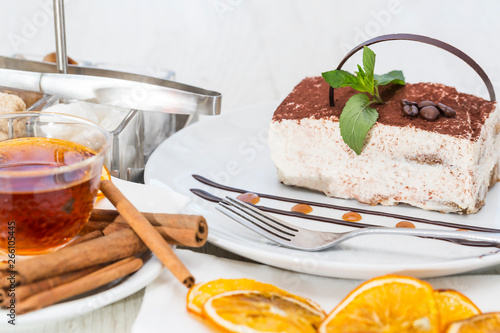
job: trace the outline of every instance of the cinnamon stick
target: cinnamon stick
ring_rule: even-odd
[[[152,213],[145,213],[145,216],[152,225],[157,226],[157,230],[163,235],[168,235],[171,239],[179,242],[179,245],[196,247],[201,246],[205,243],[208,236],[208,225],[203,216],[195,215]],[[120,215],[115,218],[114,222],[121,222],[126,223],[126,222],[123,216]],[[182,239],[189,239],[189,244],[183,243]]]
[[[179,229],[183,229],[188,228],[188,229],[199,228],[200,225],[206,225],[206,221],[203,216],[198,215],[176,214],[159,213],[141,212],[146,219],[154,226],[162,226]],[[90,217],[90,221],[125,222],[124,218],[117,210],[99,209],[93,209]]]
[[[80,231],[77,236],[84,236],[87,234],[97,230],[101,231],[108,226],[111,222],[107,221],[97,221],[89,220]]]
[[[116,222],[107,223],[109,224],[102,230],[103,234],[107,234],[120,230],[124,228],[131,228],[129,227],[131,226],[126,223],[118,222],[114,221]]]
[[[172,249],[162,236],[155,229],[151,224],[130,202],[110,180],[102,180],[100,188],[106,197],[116,208],[118,212],[129,224],[146,245],[171,272],[173,275],[187,287],[191,287],[194,283],[194,278],[191,274],[175,254]],[[122,230],[109,234],[108,237],[129,229],[122,229]]]
[[[205,221],[201,221],[199,224],[197,229],[183,228],[185,229],[177,228],[172,228],[164,226],[156,226],[154,227],[170,245],[174,245],[190,247],[201,247],[206,243],[208,234],[208,228]],[[116,231],[123,228],[130,228],[129,224],[125,222],[88,221],[87,224],[92,231],[88,233],[101,232],[106,235],[113,231]]]
[[[119,212],[117,210],[109,209],[102,209],[94,208],[91,213],[89,220],[112,222],[119,216]]]
[[[17,305],[16,312],[20,314],[39,309],[56,303],[68,298],[87,292],[111,282],[128,275],[136,271],[142,267],[142,260],[137,258],[131,260],[127,258],[100,269],[76,280],[60,285],[52,289],[47,290],[20,301]]]
[[[33,295],[41,292],[55,287],[62,284],[70,282],[89,274],[103,267],[103,265],[97,265],[76,271],[63,274],[29,284],[24,285],[16,287],[15,294],[16,302],[26,299]],[[10,301],[10,297],[7,296],[7,291],[3,289],[0,289],[0,307],[5,307]]]
[[[17,275],[16,276],[16,284],[26,284],[54,276],[92,266],[117,260],[147,251],[147,248],[133,230],[126,228],[102,237],[97,238],[72,246],[63,248],[58,251],[38,256],[25,260],[20,261],[16,266]],[[7,277],[9,273],[5,270],[0,269],[0,288],[8,285]]]
[[[93,231],[88,233],[78,238],[77,238],[70,243],[66,245],[66,247],[71,246],[82,243],[86,241],[94,239],[100,237],[104,235],[102,231],[100,230],[95,230]]]
[[[171,228],[160,226],[162,227],[154,227],[158,232],[169,244],[190,247],[201,247],[206,243],[207,239],[207,234],[206,232],[202,234],[189,229],[176,229],[175,232]]]
[[[195,215],[156,213],[146,213],[142,213],[151,224],[161,229],[156,228],[169,244],[174,245],[178,245],[192,247],[200,247],[205,244],[208,236],[208,225],[203,216]],[[124,218],[119,214],[118,210],[94,209],[89,220],[80,234],[85,234],[97,230],[103,230],[109,226],[109,223],[122,223],[128,225]],[[123,225],[116,224],[111,228],[123,227]],[[109,229],[105,234],[112,230]]]

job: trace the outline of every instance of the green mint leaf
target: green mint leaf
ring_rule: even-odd
[[[403,71],[395,70],[388,73],[381,75],[375,75],[374,78],[377,86],[386,85],[392,83],[402,85],[406,84],[405,83],[405,79],[403,73],[401,72]]]
[[[356,73],[355,71],[356,77],[360,80],[361,80],[365,81],[366,79],[366,74],[364,70],[363,70],[359,64],[357,66],[358,71]]]
[[[378,112],[370,106],[371,102],[369,97],[364,94],[356,94],[348,100],[340,116],[339,123],[341,135],[345,143],[359,155],[361,154],[364,140],[367,134],[378,118]]]
[[[372,50],[365,46],[363,48],[363,67],[366,74],[367,79],[372,85],[373,86],[374,77],[375,59],[375,54]]]
[[[349,86],[356,90],[360,91],[365,91],[363,86],[360,82],[358,78],[352,74],[346,71],[340,70],[332,70],[334,71],[323,72],[322,75],[324,79],[331,87],[335,88],[339,88]]]
[[[361,65],[357,65],[358,69],[358,72],[355,72],[360,85],[360,89],[355,89],[361,92],[367,92],[373,95],[374,86],[373,79],[370,80],[367,76],[365,72],[360,66]]]
[[[322,73],[323,78],[334,88],[339,88],[349,86],[361,92],[368,93],[373,99],[364,94],[356,94],[349,99],[344,107],[339,119],[339,123],[341,135],[345,143],[359,155],[361,154],[364,140],[367,134],[378,118],[378,112],[370,106],[373,103],[384,104],[377,87],[391,83],[405,85],[405,78],[401,71],[392,71],[383,75],[378,75],[374,74],[375,60],[375,53],[364,45],[363,52],[363,69],[360,65],[356,65],[358,70],[354,75],[348,72],[341,70],[336,70]]]
[[[322,76],[327,83],[329,83],[330,86],[334,88],[338,88],[348,86],[353,83],[357,82],[357,78],[352,74],[346,71],[340,70],[332,70],[334,71],[330,71],[322,73]]]

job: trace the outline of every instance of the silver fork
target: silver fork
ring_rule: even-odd
[[[342,242],[352,238],[364,235],[375,235],[382,234],[416,236],[446,240],[461,241],[461,243],[469,245],[488,246],[500,246],[500,233],[492,233],[468,231],[453,231],[422,229],[394,228],[383,227],[358,229],[353,231],[340,233],[332,232],[317,231],[299,227],[291,224],[261,211],[252,205],[230,197],[227,197],[215,207],[224,214],[246,227],[264,237],[277,243],[290,248],[308,251],[319,251],[336,245]]]

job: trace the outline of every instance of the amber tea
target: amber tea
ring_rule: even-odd
[[[99,187],[100,173],[90,168],[79,168],[69,171],[64,171],[64,167],[83,161],[96,154],[85,146],[72,142],[58,139],[38,137],[30,137],[7,140],[0,142],[0,171],[12,173],[23,172],[23,177],[0,178],[0,251],[6,252],[8,233],[14,228],[8,228],[14,225],[16,254],[25,255],[39,254],[57,248],[71,240],[79,231],[87,221],[93,206],[94,200]],[[52,172],[55,168],[60,172]]]

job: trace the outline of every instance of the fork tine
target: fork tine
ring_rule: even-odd
[[[251,216],[245,214],[240,211],[239,208],[232,207],[227,204],[220,202],[215,208],[230,218],[260,235],[277,243],[281,244],[285,244],[292,240],[270,230],[264,226],[256,219]]]
[[[276,217],[271,216],[266,213],[261,211],[254,206],[237,199],[234,199],[230,197],[226,197],[224,201],[228,202],[234,206],[240,207],[243,210],[249,214],[259,219],[263,219],[269,223],[273,223],[289,230],[295,233],[299,232],[298,228],[289,224],[282,220]],[[276,227],[273,227],[275,230],[281,230]]]
[[[289,228],[285,230],[283,230],[285,226],[265,215],[256,213],[255,211],[250,209],[246,206],[234,201],[223,200],[223,203],[237,211],[241,213],[246,215],[255,222],[257,221],[261,224],[263,224],[267,227],[272,229],[276,232],[286,235],[288,237],[293,237],[296,235],[290,231],[297,232],[299,231],[294,229]]]

